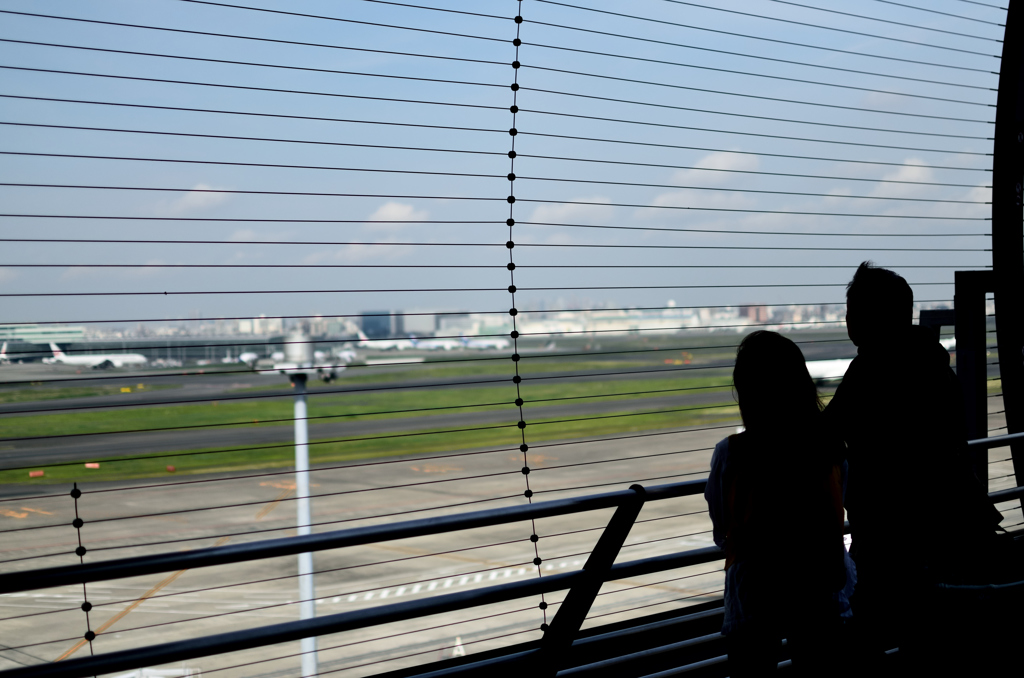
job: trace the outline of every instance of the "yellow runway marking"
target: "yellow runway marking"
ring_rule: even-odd
[[[53,512],[25,507],[18,507],[21,509],[19,510],[46,515],[54,515]]]
[[[13,518],[22,519],[28,516],[28,513],[23,513],[19,512],[9,509],[0,509],[0,515]]]
[[[121,611],[108,620],[94,631],[97,637],[134,610],[148,599],[173,582],[189,570],[184,569],[171,574]],[[70,656],[86,645],[88,641],[82,639],[54,661],[60,661]],[[219,546],[229,541],[231,537],[221,537],[213,546]]]
[[[94,631],[97,637],[149,599],[189,570],[184,569],[171,574]],[[255,519],[260,520],[271,512],[296,489],[296,485],[292,483],[260,482],[260,486],[271,486],[282,489],[281,493],[272,501],[255,515]],[[82,639],[54,661],[60,661],[69,657],[86,645],[88,641]],[[9,510],[0,510],[0,515],[10,515],[14,517],[25,518],[28,514],[16,514]],[[219,546],[229,541],[231,537],[221,537],[213,546]]]
[[[289,487],[285,487],[279,495],[271,502],[257,513],[254,520],[261,520],[272,511],[286,498],[293,492],[295,491],[295,485],[293,484]]]

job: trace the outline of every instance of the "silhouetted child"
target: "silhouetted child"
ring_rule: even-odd
[[[760,331],[747,335],[738,348],[733,378],[745,431],[722,440],[715,448],[705,495],[714,527],[714,540],[726,550],[725,618],[723,628],[729,650],[730,676],[740,678],[774,672],[779,658],[781,640],[786,637],[796,675],[819,676],[841,674],[845,660],[841,646],[842,628],[849,611],[848,597],[855,577],[844,546],[843,525],[843,443],[825,433],[818,394],[799,348],[790,340],[774,332]]]

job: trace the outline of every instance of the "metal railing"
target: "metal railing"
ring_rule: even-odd
[[[702,494],[706,481],[700,480],[656,486],[648,489],[635,485],[627,490],[506,508],[235,545],[0,575],[0,593],[14,593],[65,585],[108,581],[120,578],[251,561],[457,531],[610,508],[617,509],[581,570],[420,600],[256,628],[1,672],[0,677],[74,678],[242,650],[490,604],[551,592],[568,590],[567,597],[547,630],[538,653],[543,654],[546,667],[557,667],[557,656],[572,643],[603,582],[708,562],[722,557],[714,547],[612,565],[641,508],[647,502]]]
[[[725,557],[718,547],[709,547],[620,563],[614,562],[644,503],[702,494],[707,482],[702,479],[644,488],[637,484],[626,490],[504,508],[249,543],[5,574],[0,575],[0,594],[17,593],[74,584],[85,584],[150,574],[239,563],[473,529],[612,508],[614,513],[581,570],[389,605],[126,650],[0,672],[0,678],[76,678],[227,653],[502,602],[557,591],[569,591],[538,647],[425,675],[457,675],[470,670],[526,663],[536,672],[553,676],[560,670],[601,587],[606,582],[711,562]],[[982,449],[1005,446],[1024,438],[1022,433],[969,441],[971,448]],[[1024,498],[1024,486],[989,494],[996,503]],[[712,640],[715,635],[686,641],[690,644]],[[583,667],[574,667],[572,673],[583,673]]]

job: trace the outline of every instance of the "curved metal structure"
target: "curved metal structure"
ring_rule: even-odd
[[[1024,84],[1022,31],[1024,19],[1019,1],[1009,0],[1000,71],[996,116],[993,168],[992,225],[992,242],[999,363],[1008,433],[1024,432],[1024,318],[1020,317],[1024,295],[1024,210]],[[1012,444],[1013,463],[1018,485],[1024,481],[1024,443]]]

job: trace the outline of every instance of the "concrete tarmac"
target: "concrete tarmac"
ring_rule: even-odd
[[[558,441],[533,445],[525,458],[532,472],[523,476],[524,455],[514,449],[379,460],[320,468],[312,472],[313,519],[320,531],[524,503],[528,481],[536,501],[625,488],[636,481],[646,485],[703,477],[714,442],[732,429],[669,432],[637,439]],[[318,614],[331,614],[579,568],[612,512],[602,511],[479,530],[315,554]],[[215,476],[180,478],[174,483],[108,483],[86,486],[76,508],[86,525],[80,530],[88,561],[285,536],[294,532],[293,473],[272,471],[238,478]],[[91,628],[101,631],[92,649],[102,652],[297,619],[295,558],[279,559],[88,585]],[[555,612],[563,594],[547,595],[548,610],[538,609],[539,599],[524,600],[321,638],[322,670],[350,668],[343,675],[360,676],[539,637],[538,626]],[[75,646],[85,630],[81,587],[0,596],[0,668],[57,658]],[[78,534],[70,525],[76,506],[64,489],[53,488],[48,499],[8,493],[0,505],[0,559],[4,570],[73,563]],[[594,625],[703,601],[721,595],[719,564],[712,564],[607,585],[590,615]],[[646,506],[620,557],[621,561],[708,545],[711,539],[702,496],[695,496]],[[298,642],[188,662],[208,675],[296,677],[298,662]]]

